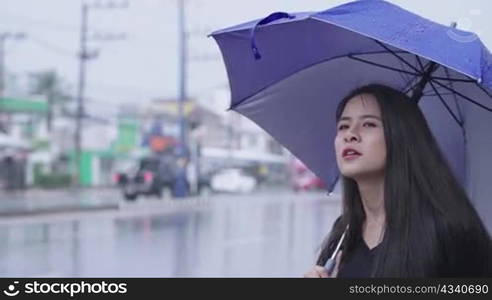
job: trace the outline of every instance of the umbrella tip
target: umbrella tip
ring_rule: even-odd
[[[255,46],[253,46],[252,49],[255,60],[258,60],[262,58],[262,57],[257,47]]]
[[[452,28],[456,28],[457,27],[457,23],[458,22],[454,21],[450,23],[452,24],[450,25]]]

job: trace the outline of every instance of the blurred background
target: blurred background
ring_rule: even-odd
[[[249,120],[228,109],[229,89],[225,69],[215,42],[206,36],[215,30],[265,16],[275,11],[319,11],[347,2],[330,0],[272,0],[266,1],[182,0],[0,0],[0,226],[0,277],[102,277],[182,277],[299,277],[313,265],[321,242],[340,212],[339,186],[329,196],[322,181],[266,133]],[[391,2],[443,24],[458,23],[458,28],[476,32],[490,49],[492,45],[492,28],[488,14],[492,9],[490,0],[453,1],[393,0]]]

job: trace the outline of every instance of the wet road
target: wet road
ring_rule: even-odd
[[[287,191],[272,191],[245,195],[220,195],[205,199],[196,198],[182,201],[166,201],[151,199],[143,199],[134,203],[121,203],[119,210],[110,211],[75,213],[0,219],[0,277],[299,277],[314,263],[316,252],[321,241],[341,209],[338,198],[320,193],[293,194]]]

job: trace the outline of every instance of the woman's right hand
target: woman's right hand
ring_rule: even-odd
[[[335,267],[332,274],[328,274],[326,269],[324,267],[316,265],[311,269],[307,271],[304,275],[304,278],[333,278],[337,277],[339,264],[341,259],[342,251],[341,251],[337,254],[336,258],[336,262]]]
[[[304,274],[304,278],[329,278],[327,271],[324,267],[318,266],[314,266],[313,268],[309,270]]]

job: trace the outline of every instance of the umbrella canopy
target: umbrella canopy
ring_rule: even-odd
[[[231,91],[231,108],[254,121],[301,160],[325,182],[331,192],[338,177],[333,143],[336,133],[335,109],[340,100],[354,88],[371,83],[385,84],[405,92],[418,102],[427,119],[457,178],[467,190],[478,211],[484,216],[492,215],[492,186],[489,179],[492,172],[492,77],[492,55],[475,34],[433,22],[385,1],[354,1],[325,11],[310,13],[274,13],[265,18],[218,31],[212,34],[221,50],[228,74]],[[491,220],[484,219],[488,228],[492,228]]]

